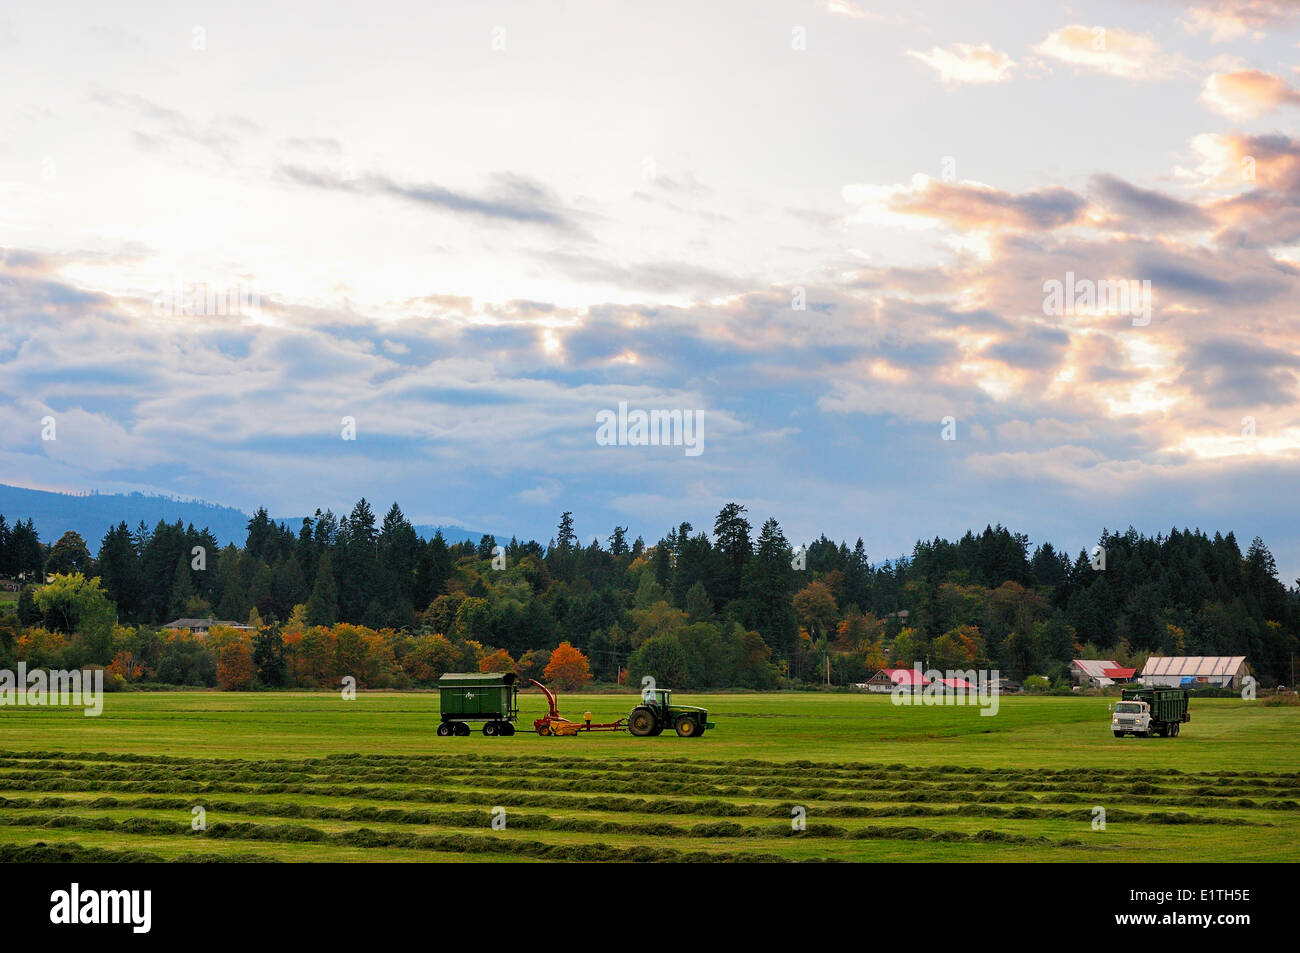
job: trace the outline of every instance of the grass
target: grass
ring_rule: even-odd
[[[50,708],[0,708],[0,859],[282,860],[287,861],[811,860],[1290,861],[1300,844],[1300,778],[1294,755],[1300,709],[1224,699],[1195,699],[1192,719],[1178,739],[1113,739],[1108,728],[1107,699],[1086,697],[1002,697],[996,717],[984,717],[973,707],[898,707],[885,696],[798,694],[687,696],[679,701],[705,705],[719,728],[698,739],[594,733],[583,737],[437,738],[435,693],[364,693],[352,702],[331,693],[170,692],[109,694],[101,717]],[[629,695],[562,698],[560,708],[606,721],[627,714]],[[545,712],[541,696],[521,695],[522,725]],[[190,828],[194,805],[207,811],[207,830]],[[807,813],[804,831],[791,828],[794,808]],[[1106,809],[1106,830],[1092,828],[1097,806]],[[506,829],[491,826],[497,807],[505,809]]]

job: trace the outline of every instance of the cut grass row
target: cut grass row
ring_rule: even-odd
[[[206,799],[199,806],[213,812],[288,818],[345,820],[450,827],[490,827],[494,816],[487,809],[439,810],[415,810],[357,805],[342,807],[286,801],[237,801]],[[754,825],[738,825],[734,820],[716,823],[717,832],[687,835],[708,825],[688,824],[684,817],[674,822],[632,825],[622,822],[593,821],[590,811],[582,818],[527,813],[511,808],[511,825],[525,828],[585,830],[607,833],[623,830],[663,836],[783,836],[789,832],[793,806],[750,805],[743,813],[730,813],[726,817],[750,820],[783,818],[780,828],[758,833]],[[1092,807],[1081,805],[1071,808],[1000,807],[980,804],[964,804],[944,809],[897,804],[886,807],[817,807],[814,812],[818,818],[961,817],[997,818],[1021,820],[1061,820],[1089,823],[1093,816]],[[0,812],[41,812],[53,809],[75,809],[101,811],[156,812],[169,811],[187,813],[195,806],[194,799],[136,797],[132,798],[99,797],[92,799],[48,796],[37,798],[0,797]],[[1269,822],[1228,815],[1194,815],[1183,812],[1140,812],[1116,808],[1108,812],[1109,821],[1151,824],[1218,824],[1274,826]],[[601,814],[619,814],[602,804]]]
[[[68,793],[78,791],[99,793],[206,794],[230,793],[273,794],[308,794],[342,798],[399,801],[432,800],[455,804],[471,786],[490,798],[507,797],[522,803],[524,798],[570,796],[576,804],[636,803],[638,812],[669,813],[695,811],[725,815],[736,811],[734,803],[711,794],[708,798],[691,798],[678,791],[673,796],[647,801],[608,796],[569,795],[567,790],[548,790],[545,784],[530,785],[531,791],[546,791],[545,795],[521,793],[517,784],[475,777],[465,786],[426,786],[406,788],[358,785],[159,781],[82,781],[69,778],[34,780],[0,778],[0,790],[19,792]],[[808,792],[809,797],[794,799],[783,793],[740,790],[737,797],[768,797],[784,804],[803,803],[879,804],[884,803],[933,804],[952,803],[1011,804],[1098,801],[1106,798],[1097,791],[1066,790],[1037,796],[1021,793],[938,790],[841,794],[824,790]],[[1119,791],[1113,796],[1133,805],[1157,807],[1231,808],[1277,812],[1300,812],[1300,802],[1293,800],[1257,800],[1247,797],[1140,795]],[[851,817],[853,807],[844,807],[840,813]],[[581,786],[584,793],[600,785]]]
[[[359,772],[357,776],[309,771],[261,771],[241,763],[228,768],[147,768],[140,766],[101,765],[87,769],[67,767],[11,768],[0,770],[0,784],[27,790],[56,790],[70,781],[78,786],[161,783],[192,787],[239,783],[278,787],[286,791],[328,786],[345,777],[355,782],[384,779],[399,785],[438,786],[484,786],[508,790],[525,787],[550,791],[712,797],[741,796],[796,800],[877,800],[904,792],[917,799],[932,795],[949,799],[960,796],[1015,803],[1040,795],[1067,793],[1080,796],[1165,799],[1170,806],[1203,806],[1231,800],[1244,807],[1260,806],[1280,810],[1300,809],[1294,784],[1233,784],[1229,778],[1217,785],[1157,785],[1144,782],[1085,784],[1077,781],[984,783],[953,780],[945,784],[919,780],[859,782],[802,776],[803,788],[782,784],[728,784],[719,780],[685,782],[661,776],[636,775],[626,779],[617,773],[595,772],[581,777],[557,778],[550,773],[506,770],[468,773],[440,770],[389,778],[382,772]]]
[[[628,771],[642,774],[670,767],[678,775],[706,775],[801,776],[812,770],[826,776],[881,778],[899,775],[912,779],[950,779],[954,776],[988,776],[1003,779],[1067,778],[1089,780],[1119,779],[1138,783],[1189,779],[1263,779],[1300,786],[1300,772],[1232,770],[1199,771],[1081,768],[984,768],[960,766],[919,766],[865,762],[835,763],[812,761],[769,762],[755,759],[683,762],[674,758],[601,758],[541,756],[503,757],[472,752],[450,755],[400,756],[357,754],[298,759],[281,758],[256,760],[70,751],[0,751],[0,768],[35,764],[66,767],[81,763],[145,764],[216,767],[247,766],[353,774],[369,766],[393,773],[448,765],[462,770],[535,769],[591,772]]]

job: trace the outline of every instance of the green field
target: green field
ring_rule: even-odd
[[[1192,720],[1177,739],[1113,739],[1104,697],[1003,697],[998,715],[982,718],[974,707],[895,707],[886,695],[679,694],[678,702],[704,704],[719,727],[698,739],[597,734],[578,737],[437,738],[435,693],[362,693],[354,702],[326,693],[171,692],[110,694],[98,719],[68,709],[0,708],[0,859],[103,858],[457,861],[787,859],[997,861],[1293,861],[1300,851],[1300,708],[1220,699],[1195,699]],[[564,713],[610,721],[627,713],[633,696],[562,696]],[[544,713],[540,695],[524,694],[522,725]],[[195,806],[206,810],[207,831],[190,829]],[[1093,829],[1094,806],[1106,810],[1106,830]],[[791,828],[796,805],[807,814],[804,831]],[[493,808],[504,808],[505,829],[493,829]]]

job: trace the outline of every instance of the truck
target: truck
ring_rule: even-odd
[[[1116,739],[1128,734],[1146,737],[1176,737],[1180,732],[1181,724],[1190,721],[1188,690],[1180,688],[1165,688],[1144,687],[1122,689],[1121,701],[1112,706],[1111,728]]]

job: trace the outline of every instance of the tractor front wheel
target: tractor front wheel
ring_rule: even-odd
[[[675,729],[678,736],[687,738],[694,737],[699,733],[698,724],[693,718],[683,715],[678,718],[675,723]]]
[[[628,718],[628,729],[633,736],[642,737],[650,736],[659,733],[655,730],[659,727],[654,712],[649,708],[643,706],[633,709]]]

